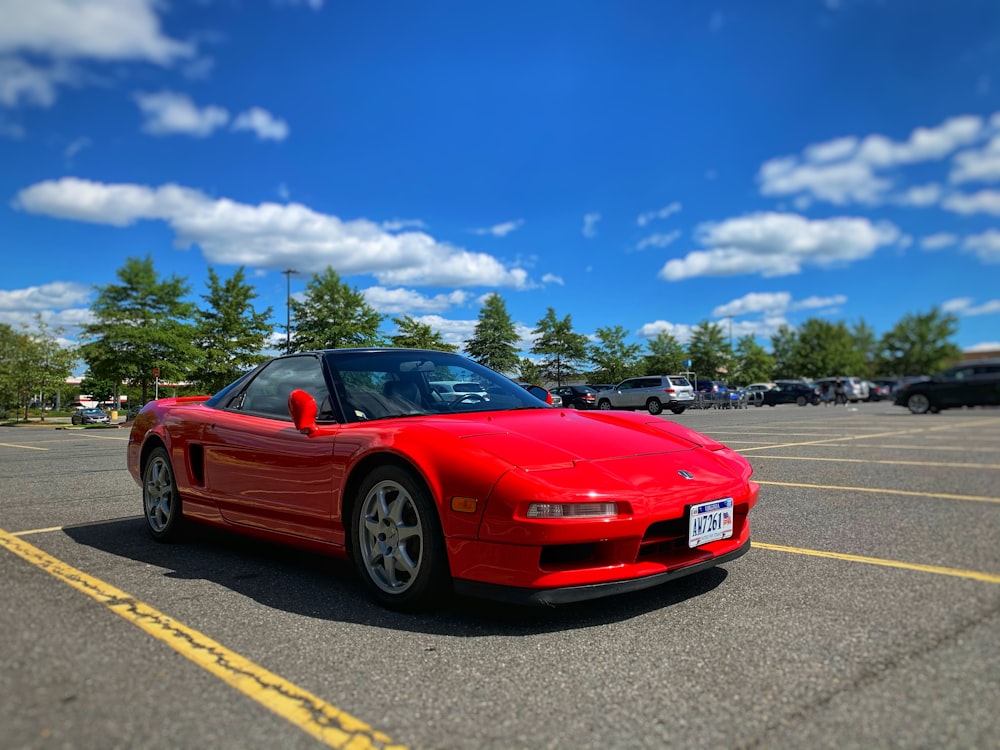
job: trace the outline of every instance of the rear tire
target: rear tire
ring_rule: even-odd
[[[162,447],[156,447],[150,454],[144,469],[142,478],[144,515],[149,533],[154,540],[162,542],[174,541],[179,535],[182,525],[182,501],[177,489],[172,466],[168,452]]]
[[[931,411],[930,399],[923,393],[917,393],[910,396],[907,400],[907,407],[912,414],[924,414]]]
[[[663,409],[661,402],[655,398],[651,398],[646,402],[646,407],[648,411],[651,415],[657,415],[661,413]]]
[[[598,409],[603,410],[611,410],[612,406],[610,401],[607,399],[601,399],[598,403]]]
[[[687,406],[676,406],[671,408],[672,413],[676,415],[680,415],[686,410]]]
[[[796,404],[801,407],[803,407],[807,405],[807,400],[805,396],[804,396],[799,395],[796,399]]]

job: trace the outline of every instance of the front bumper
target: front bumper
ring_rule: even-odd
[[[637,578],[555,588],[540,589],[509,586],[458,579],[454,580],[454,590],[460,595],[488,599],[521,605],[557,605],[589,600],[647,589],[696,573],[739,558],[750,549],[751,543],[749,537],[733,551],[679,568]]]

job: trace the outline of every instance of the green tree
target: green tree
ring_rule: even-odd
[[[775,364],[774,358],[758,343],[752,335],[747,335],[737,340],[736,357],[736,370],[731,380],[739,385],[746,385],[750,383],[770,380]]]
[[[321,274],[315,275],[308,284],[303,299],[299,301],[293,298],[290,304],[293,316],[292,329],[292,345],[294,350],[318,350],[332,348],[363,346],[378,346],[384,343],[379,329],[385,317],[368,304],[360,291],[342,282],[338,273],[329,267]]]
[[[733,353],[721,325],[706,320],[693,327],[688,348],[693,370],[697,377],[711,380],[719,378],[720,374],[728,373],[732,369],[733,361]]]
[[[796,346],[792,358],[791,365],[797,376],[811,379],[841,375],[855,375],[863,370],[864,364],[861,352],[856,348],[854,340],[844,321],[833,322],[818,318],[807,319],[798,329]]]
[[[793,360],[798,341],[797,331],[786,324],[782,324],[771,337],[772,350],[771,354],[774,359],[774,369],[772,373],[772,379],[792,379],[802,377],[800,373],[795,372],[793,368]]]
[[[480,311],[473,337],[466,343],[465,352],[473,360],[500,373],[512,374],[519,366],[518,342],[519,338],[516,328],[508,313],[505,302],[499,294],[493,293],[487,296]]]
[[[440,332],[434,331],[431,326],[420,322],[408,315],[392,319],[399,331],[390,337],[391,346],[401,348],[412,348],[438,350],[448,352],[457,352],[457,346],[445,342]]]
[[[59,340],[63,333],[61,328],[50,328],[39,315],[35,315],[34,324],[24,324],[20,334],[7,325],[0,326],[0,391],[2,395],[4,408],[15,406],[23,409],[24,419],[28,421],[30,404],[36,399],[40,399],[43,405],[64,388],[66,380],[71,374],[76,358],[74,350],[64,347]],[[41,412],[41,420],[45,419],[44,407]]]
[[[244,268],[239,267],[229,279],[222,282],[213,267],[208,267],[208,293],[201,296],[208,306],[196,312],[195,340],[202,354],[190,377],[201,391],[213,394],[268,358],[263,353],[273,327],[268,323],[273,309],[269,307],[258,314],[252,304],[257,295],[253,287],[246,283]]]
[[[639,372],[640,366],[641,345],[626,343],[627,330],[621,326],[597,328],[598,343],[588,345],[589,360],[595,366],[590,378],[594,381],[617,383]]]
[[[958,318],[935,307],[925,313],[908,314],[880,339],[879,346],[880,352],[878,360],[880,364],[881,373],[899,376],[934,374],[961,357],[961,349],[951,340],[958,330]]]
[[[190,290],[184,279],[175,275],[163,280],[159,278],[151,258],[147,256],[144,260],[129,258],[116,274],[121,283],[100,287],[91,309],[95,321],[83,327],[82,337],[86,342],[81,348],[82,356],[94,377],[135,385],[141,388],[143,402],[147,399],[153,380],[153,369],[158,366],[161,379],[182,380],[188,377],[200,354],[194,342],[194,328],[190,321],[194,313],[194,306],[182,299]]]
[[[542,367],[536,362],[528,358],[520,358],[518,368],[518,375],[517,379],[532,384],[541,384],[544,379],[544,372]]]
[[[667,375],[680,373],[688,369],[682,364],[687,358],[687,354],[684,348],[678,341],[675,336],[667,331],[660,331],[656,337],[648,342],[649,353],[645,356],[644,375]]]
[[[587,356],[586,348],[587,340],[585,336],[572,330],[571,316],[567,315],[560,320],[556,316],[555,310],[549,306],[546,316],[539,320],[532,332],[538,336],[530,352],[543,356],[540,366],[547,380],[556,382],[557,386],[561,386],[564,381],[576,374],[579,370],[579,365]]]
[[[878,360],[879,350],[878,339],[874,330],[862,317],[850,329],[854,345],[861,355],[863,363],[862,369],[855,374],[864,379],[869,379],[878,375]]]

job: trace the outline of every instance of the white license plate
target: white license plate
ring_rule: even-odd
[[[690,506],[689,521],[689,536],[688,543],[690,548],[698,547],[709,542],[731,537],[733,533],[733,498],[724,498]]]

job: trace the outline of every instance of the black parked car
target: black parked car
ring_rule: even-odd
[[[596,408],[597,398],[597,391],[592,387],[585,385],[569,385],[553,389],[553,393],[562,397],[563,406],[579,409],[592,409]]]
[[[793,403],[803,407],[808,404],[817,405],[821,402],[821,394],[817,387],[804,381],[777,380],[770,390],[762,391],[749,402],[759,407],[764,405],[773,406],[780,404]]]
[[[1000,359],[985,359],[961,363],[929,379],[910,383],[896,391],[895,404],[907,407],[913,414],[936,413],[947,408],[1000,405]]]

